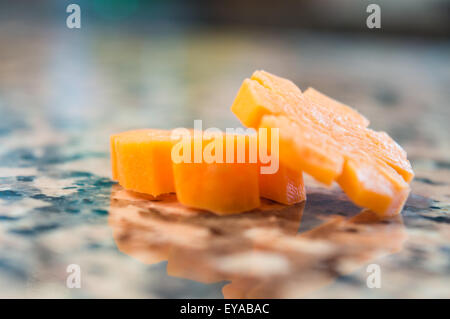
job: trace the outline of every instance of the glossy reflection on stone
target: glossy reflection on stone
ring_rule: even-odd
[[[307,207],[308,212],[304,214],[305,205],[283,206],[270,201],[264,201],[260,209],[239,215],[219,216],[203,211],[186,208],[178,203],[174,194],[165,195],[157,199],[124,190],[119,186],[114,186],[112,191],[109,224],[113,232],[114,239],[119,250],[146,264],[152,264],[167,261],[167,273],[171,276],[209,283],[229,281],[223,288],[224,298],[292,298],[305,297],[310,293],[333,282],[338,277],[352,272],[379,257],[399,251],[407,237],[401,216],[387,220],[379,220],[376,214],[364,210],[351,217],[323,213],[324,206],[335,205],[337,201],[345,201],[344,197],[330,193],[330,203],[318,201]],[[321,221],[319,225],[302,232],[298,232],[302,218],[306,220],[316,217]]]

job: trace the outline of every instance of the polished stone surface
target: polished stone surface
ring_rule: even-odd
[[[450,297],[450,138],[448,121],[450,117],[448,85],[450,81],[449,42],[372,38],[336,34],[239,32],[232,30],[215,31],[175,29],[165,34],[102,30],[75,32],[40,26],[26,28],[3,21],[0,30],[0,297],[124,297],[166,298],[204,297],[211,298],[316,297],[347,298]],[[202,119],[205,126],[234,127],[240,125],[228,109],[243,78],[260,68],[292,79],[303,88],[312,86],[356,108],[371,120],[373,128],[386,131],[405,147],[416,173],[411,195],[401,216],[388,220],[380,220],[350,203],[336,186],[326,190],[307,177],[308,201],[288,208],[266,200],[260,210],[224,218],[183,207],[170,194],[155,202],[124,190],[109,178],[108,134],[132,128],[193,126],[193,119]],[[71,263],[81,266],[81,289],[66,288],[67,268]],[[369,264],[378,264],[381,270],[381,288],[368,288],[366,284]]]

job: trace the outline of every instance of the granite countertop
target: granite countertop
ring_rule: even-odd
[[[271,297],[294,298],[351,298],[450,297],[450,200],[449,93],[450,71],[448,42],[371,38],[336,34],[235,32],[231,31],[174,30],[168,35],[97,31],[86,33],[37,27],[10,33],[11,27],[4,25],[0,27],[0,273],[0,297],[136,298],[258,298]],[[242,80],[259,68],[290,78],[304,89],[312,86],[356,108],[371,120],[371,127],[388,132],[406,149],[417,176],[402,215],[390,220],[379,220],[371,213],[354,206],[337,187],[323,188],[307,177],[308,202],[288,207],[265,200],[260,210],[239,215],[223,217],[182,207],[171,194],[155,202],[126,191],[110,179],[109,134],[132,128],[193,126],[193,119],[203,119],[204,125],[222,128],[240,126],[228,109]],[[67,267],[72,264],[80,265],[81,289],[66,287]],[[369,264],[379,265],[381,272],[381,288],[369,288],[366,283]]]

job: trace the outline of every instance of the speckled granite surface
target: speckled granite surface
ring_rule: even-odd
[[[450,297],[450,168],[448,86],[450,79],[449,44],[442,42],[351,37],[328,34],[266,34],[175,30],[169,35],[110,33],[106,30],[86,33],[36,28],[16,29],[2,21],[0,36],[0,60],[0,297],[117,297],[160,298],[332,297],[356,298],[367,297]],[[308,202],[290,208],[267,201],[261,210],[227,218],[182,208],[171,195],[160,201],[151,201],[125,191],[109,179],[108,134],[130,128],[192,126],[193,119],[204,119],[204,125],[225,128],[239,125],[228,108],[243,78],[258,67],[291,78],[303,88],[311,85],[355,107],[371,119],[373,128],[386,131],[407,149],[417,176],[412,185],[412,193],[401,217],[386,221],[376,220],[372,214],[352,205],[337,188],[323,189],[308,179]],[[81,289],[66,288],[66,266],[77,263],[81,268]],[[381,265],[382,288],[368,289],[366,266],[373,263]]]

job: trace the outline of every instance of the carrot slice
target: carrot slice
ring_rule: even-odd
[[[290,169],[299,172],[304,171],[323,183],[329,185],[334,181],[338,182],[344,191],[356,204],[368,208],[381,215],[394,215],[400,212],[410,190],[408,183],[412,180],[414,173],[403,149],[384,132],[377,132],[368,128],[369,121],[355,110],[311,88],[302,93],[298,87],[290,81],[263,71],[256,71],[250,79],[245,79],[231,108],[244,125],[255,128],[263,127],[280,129],[280,137],[279,146],[281,163]]]

